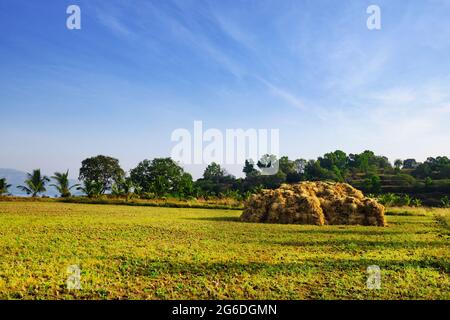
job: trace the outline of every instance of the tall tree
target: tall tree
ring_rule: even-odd
[[[250,160],[245,160],[245,164],[243,168],[243,172],[245,173],[246,178],[247,178],[258,175],[259,173],[257,169],[255,167],[253,160],[249,159]]]
[[[406,169],[414,169],[416,168],[418,164],[416,160],[414,159],[407,159],[403,161],[403,168]]]
[[[298,163],[289,159],[287,156],[284,156],[280,158],[279,163],[279,170],[283,172],[286,176],[286,182],[288,183],[292,183],[299,182],[301,179],[301,174],[297,171],[298,167],[297,168]]]
[[[183,178],[184,170],[174,161],[170,158],[156,158],[151,161],[146,159],[139,163],[138,166],[130,171],[130,176],[134,184],[142,189],[143,192],[152,192],[159,196],[162,196],[166,194],[175,193],[179,190],[179,186]],[[183,179],[187,179],[186,175]]]
[[[212,162],[212,163],[208,165],[204,171],[203,176],[203,177],[205,180],[209,180],[218,181],[226,175],[225,170],[221,168],[222,167],[218,164],[214,162]]]
[[[56,181],[56,184],[49,185],[55,187],[58,191],[61,197],[65,198],[71,196],[70,190],[74,188],[79,186],[79,184],[75,184],[71,186],[69,180],[68,176],[69,172],[68,169],[65,173],[57,172],[54,173],[54,176],[52,176],[52,179]]]
[[[102,184],[102,193],[103,193],[110,189],[113,183],[119,181],[123,178],[125,174],[122,168],[120,167],[118,159],[113,158],[108,156],[99,155],[94,157],[88,158],[82,161],[82,165],[80,169],[79,176],[79,180],[89,182],[95,181]]]
[[[27,178],[25,181],[25,185],[21,185],[17,187],[19,189],[25,192],[29,195],[32,195],[32,197],[36,197],[39,193],[42,193],[46,191],[45,184],[51,180],[46,176],[41,175],[41,173],[40,169],[36,169],[31,173],[27,173]]]

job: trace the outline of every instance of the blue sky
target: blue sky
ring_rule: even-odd
[[[27,170],[40,167],[46,173],[70,169],[72,177],[76,177],[82,159],[98,154],[107,154],[118,158],[127,171],[143,159],[169,155],[174,144],[170,139],[171,132],[178,128],[192,129],[194,120],[202,120],[205,128],[280,128],[280,152],[292,158],[314,158],[326,152],[339,149],[352,153],[370,149],[391,159],[413,157],[423,161],[427,156],[450,155],[450,1],[391,0],[387,1],[261,1],[202,1],[198,0],[162,1],[48,1],[2,0],[0,4],[0,118],[1,124],[0,167]],[[66,25],[66,8],[73,3],[81,7],[82,30],[67,30]],[[381,30],[368,30],[366,9],[371,3],[381,7]],[[187,168],[198,178],[202,168]],[[239,175],[240,168],[228,168],[233,173]]]

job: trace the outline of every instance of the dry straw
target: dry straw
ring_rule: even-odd
[[[375,200],[365,197],[362,192],[345,183],[317,182],[303,182],[298,184],[291,185],[283,184],[280,188],[273,190],[263,190],[258,194],[253,195],[246,201],[241,221],[256,222],[310,224],[321,225],[358,225],[387,226],[384,216],[385,208]]]

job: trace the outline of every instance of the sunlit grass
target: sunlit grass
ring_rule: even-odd
[[[450,209],[430,209],[392,208],[387,218],[389,227],[283,225],[242,223],[237,220],[241,211],[194,209],[138,207],[110,205],[74,204],[50,202],[0,202],[0,298],[53,299],[212,299],[450,299],[449,263],[450,253],[448,231],[442,220],[448,221]],[[366,287],[366,268],[370,265],[379,265],[382,273],[381,290],[371,290]],[[81,266],[81,290],[66,289],[67,267],[74,264]]]

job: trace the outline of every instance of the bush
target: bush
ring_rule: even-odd
[[[387,207],[398,205],[400,204],[401,198],[397,195],[393,193],[387,193],[379,196],[378,199],[379,202]]]
[[[407,194],[405,195],[399,199],[399,201],[398,205],[403,206],[410,206],[412,201],[412,198],[408,195]]]

